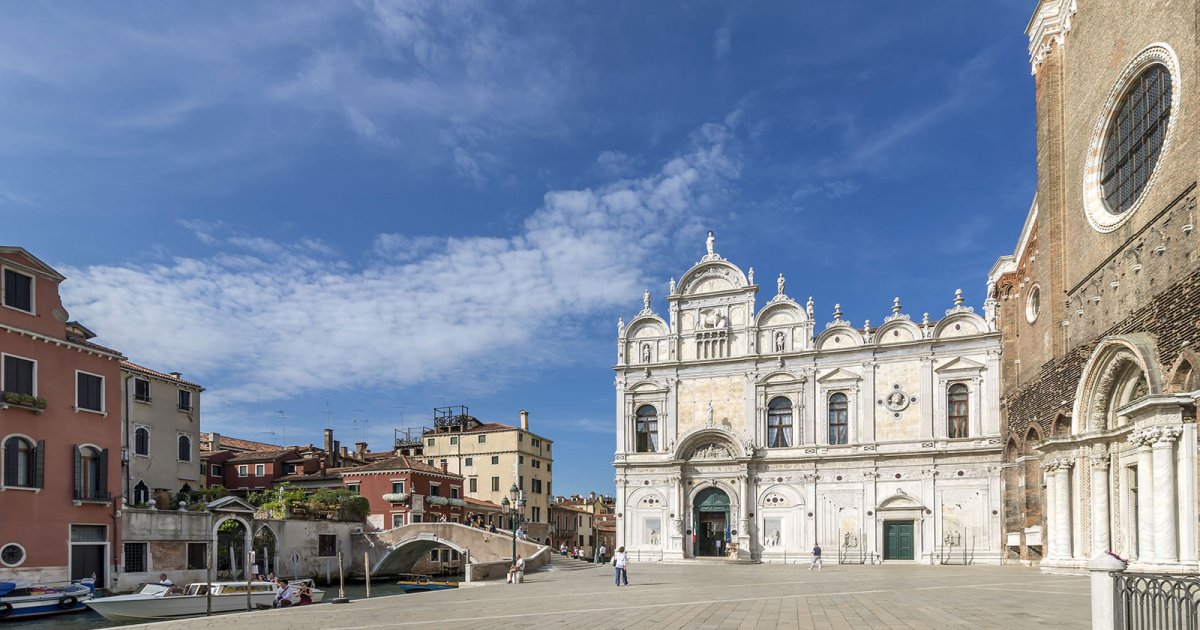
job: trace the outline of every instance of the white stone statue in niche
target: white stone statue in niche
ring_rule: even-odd
[[[782,352],[785,350],[786,338],[784,331],[777,331],[775,335],[775,352]]]
[[[643,343],[642,346],[642,359],[644,363],[649,363],[651,360],[651,348],[649,343]]]
[[[776,547],[779,545],[781,534],[779,530],[773,530],[766,538],[766,546],[771,547]]]
[[[657,530],[651,530],[649,534],[649,545],[659,545],[659,534]]]

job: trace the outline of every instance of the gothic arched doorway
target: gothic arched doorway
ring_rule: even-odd
[[[693,502],[693,531],[695,531],[693,552],[694,556],[723,556],[730,537],[730,498],[721,488],[711,487],[698,492]]]

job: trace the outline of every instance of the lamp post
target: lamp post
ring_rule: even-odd
[[[512,561],[516,563],[516,550],[517,530],[521,524],[521,520],[526,501],[518,487],[515,483],[510,487],[509,496],[503,499],[502,504],[509,516],[510,531],[512,532]]]
[[[503,517],[511,526],[512,519],[511,515],[512,511],[510,502],[508,498],[504,497],[501,502]],[[516,555],[516,543],[515,530],[511,530],[512,534],[512,561],[515,565]]]

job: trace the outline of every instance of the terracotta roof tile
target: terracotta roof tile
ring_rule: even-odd
[[[220,435],[220,445],[211,445],[212,437],[212,433],[201,432],[201,441],[210,443],[211,450],[215,450],[230,449],[242,451],[254,451],[287,450],[278,445],[271,444],[229,437],[230,436]]]
[[[279,449],[281,450],[253,451],[238,454],[228,460],[230,462],[263,461],[275,459],[284,455],[294,453],[294,449]]]
[[[205,390],[201,385],[188,381],[139,365],[128,360],[122,360],[121,367],[129,370],[173,382],[196,388],[202,391]]]
[[[430,466],[414,458],[403,455],[346,470],[344,474],[353,474],[361,472],[368,472],[390,470],[412,470],[456,477],[460,477],[460,475],[443,471],[440,467]]]

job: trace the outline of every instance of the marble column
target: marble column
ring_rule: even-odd
[[[1155,438],[1152,448],[1154,483],[1154,528],[1156,561],[1163,563],[1178,563],[1178,539],[1174,445],[1181,432],[1178,427],[1161,427]]]
[[[1054,475],[1055,463],[1051,461],[1040,464],[1043,470],[1045,486],[1045,492],[1042,503],[1044,507],[1044,515],[1046,526],[1045,532],[1043,532],[1042,542],[1046,558],[1053,558],[1059,555],[1055,536],[1056,526],[1055,512],[1054,508],[1056,504],[1056,491]]]
[[[1152,450],[1151,446],[1153,438],[1144,430],[1139,430],[1130,435],[1129,441],[1137,446],[1137,548],[1137,559],[1141,562],[1152,562],[1156,559],[1153,527],[1154,515],[1154,485]]]
[[[1100,452],[1090,457],[1091,475],[1092,520],[1091,526],[1092,540],[1092,556],[1104,553],[1111,549],[1110,527],[1109,458],[1107,452]]]
[[[1070,473],[1073,462],[1068,459],[1059,459],[1055,471],[1055,530],[1056,542],[1055,546],[1059,551],[1059,557],[1065,559],[1073,558],[1072,538],[1071,479]]]

